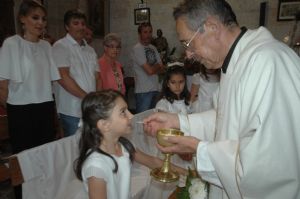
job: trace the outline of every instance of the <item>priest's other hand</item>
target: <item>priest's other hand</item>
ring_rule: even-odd
[[[144,131],[148,134],[154,137],[159,129],[170,128],[174,128],[178,129],[179,127],[179,119],[177,114],[171,113],[162,112],[159,112],[152,114],[143,120],[144,126]]]
[[[166,141],[172,143],[173,145],[168,147],[164,147],[158,144],[157,145],[158,148],[164,153],[174,153],[181,154],[192,153],[192,154],[196,153],[198,145],[200,141],[200,140],[194,137],[190,136],[171,136],[163,138],[166,140]]]

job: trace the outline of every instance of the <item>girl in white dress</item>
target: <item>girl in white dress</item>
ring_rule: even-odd
[[[78,178],[83,181],[85,191],[87,198],[92,199],[98,198],[117,199],[130,199],[130,170],[133,159],[134,160],[151,168],[161,167],[162,163],[161,159],[146,155],[134,147],[130,141],[123,137],[131,133],[132,128],[131,124],[131,120],[133,116],[129,111],[126,103],[122,94],[114,90],[102,90],[104,91],[93,92],[87,95],[82,102],[82,110],[83,130],[79,145],[80,153],[79,157],[75,163],[75,171]],[[186,172],[183,169],[175,168],[178,172],[182,173]]]
[[[168,68],[166,73],[162,84],[162,88],[160,98],[155,107],[161,111],[175,113],[179,113],[186,114],[190,113],[189,100],[190,102],[190,94],[187,87],[185,69],[181,66],[175,65]],[[178,182],[170,183],[163,183],[152,180],[151,184],[148,188],[146,196],[143,198],[151,199],[149,198],[162,199],[168,198],[171,193],[177,188]],[[171,162],[175,165],[187,169],[189,166],[192,170],[194,167],[192,161],[192,155],[180,155],[180,156],[176,154],[172,156]],[[156,153],[158,157],[163,157],[160,151],[156,149]]]
[[[161,91],[160,98],[156,105],[156,108],[163,111],[174,113],[181,113],[186,114],[190,112],[189,107],[190,94],[187,87],[186,83],[186,79],[185,70],[182,66],[176,65],[173,66],[168,68],[164,78]]]

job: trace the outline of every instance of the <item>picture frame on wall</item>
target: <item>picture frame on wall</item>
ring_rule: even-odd
[[[103,38],[105,34],[105,5],[106,1],[104,0],[88,0],[88,11],[87,20],[89,28],[92,29],[94,37],[99,38]]]
[[[277,20],[280,21],[285,21],[294,20],[297,12],[300,12],[300,0],[279,0],[278,7],[278,11]]]
[[[138,25],[142,23],[149,22],[150,22],[150,8],[136,8],[138,9],[134,9],[134,19],[135,25]]]

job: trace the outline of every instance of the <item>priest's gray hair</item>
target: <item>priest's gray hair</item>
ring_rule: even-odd
[[[213,16],[217,18],[226,26],[238,25],[236,18],[236,16],[231,7],[225,0],[185,0],[176,7],[174,8],[173,15],[175,19],[182,18],[186,20],[186,23],[190,30],[195,31],[199,28],[199,32],[204,32],[204,24],[209,16]]]
[[[109,33],[104,37],[103,44],[104,45],[109,45],[112,44],[110,43],[114,41],[119,45],[121,45],[121,38],[118,34],[114,33]]]

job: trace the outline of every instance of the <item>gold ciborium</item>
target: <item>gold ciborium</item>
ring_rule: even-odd
[[[179,176],[177,172],[176,171],[172,171],[170,165],[171,153],[164,153],[165,156],[163,166],[160,168],[156,168],[151,171],[150,175],[156,180],[162,182],[167,183],[175,181],[179,179]],[[160,129],[162,130],[158,130],[156,137],[159,145],[164,146],[164,147],[171,146],[172,144],[164,140],[163,138],[167,136],[183,136],[183,132],[179,131],[181,130],[173,129]]]

